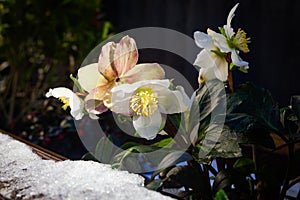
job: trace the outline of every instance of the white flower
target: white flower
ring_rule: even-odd
[[[195,59],[194,65],[198,66],[202,69],[200,69],[199,77],[199,81],[202,80],[200,83],[216,78],[222,81],[226,81],[227,80],[228,72],[228,64],[224,56],[216,54],[219,50],[217,46],[214,43],[210,35],[202,32],[196,31],[194,34],[194,38],[197,46],[201,48],[203,48],[197,56],[196,61]],[[211,31],[209,28],[207,31],[209,34]],[[208,76],[205,75],[208,74]]]
[[[57,87],[59,88],[49,89],[50,90],[46,93],[46,97],[48,98],[52,96],[59,99],[64,105],[61,107],[66,110],[68,106],[71,110],[70,112],[73,117],[77,120],[81,119],[82,118],[84,114],[83,111],[84,107],[84,103],[83,100],[78,97],[74,92],[67,88],[63,87]]]
[[[242,60],[239,55],[239,51],[243,51],[245,53],[249,52],[248,43],[250,42],[250,38],[246,38],[246,34],[242,29],[238,29],[237,33],[236,34],[231,26],[231,22],[235,14],[234,13],[239,4],[236,4],[231,10],[227,18],[227,24],[223,26],[223,29],[221,27],[221,32],[223,31],[223,33],[221,34],[211,31],[209,34],[212,38],[220,50],[221,52],[230,53],[231,53],[231,57],[232,63],[236,66],[241,67],[245,69],[248,69],[248,62]]]
[[[125,114],[123,115],[133,116],[133,125],[135,129],[140,136],[149,140],[155,138],[157,134],[160,130],[162,124],[165,119],[161,114],[165,114],[180,113],[186,111],[188,107],[188,100],[186,100],[187,96],[184,92],[182,87],[175,90],[169,90],[170,80],[163,79],[165,80],[147,80],[136,82],[132,84],[123,84],[115,87],[111,90],[112,94],[112,105],[111,110],[116,113]]]
[[[194,33],[194,37],[196,45],[203,49],[197,56],[194,64],[200,67],[199,79],[199,83],[213,79],[217,78],[222,81],[226,81],[228,77],[228,63],[232,62],[233,65],[239,67],[238,69],[244,72],[246,72],[248,68],[248,62],[242,60],[239,55],[239,51],[242,51],[246,53],[249,52],[248,46],[249,38],[246,38],[246,33],[242,30],[240,28],[236,34],[231,26],[231,22],[238,4],[236,4],[231,10],[227,18],[227,24],[220,28],[222,34],[216,32],[210,29],[207,29],[207,34],[197,31]]]

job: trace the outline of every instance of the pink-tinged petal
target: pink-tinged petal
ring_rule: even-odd
[[[100,74],[98,70],[98,65],[97,63],[93,63],[93,64],[88,65],[80,68],[78,71],[78,81],[85,91],[90,92],[90,91],[98,86],[106,85],[108,82],[105,78],[105,77]]]
[[[107,111],[109,109],[104,105],[103,101],[91,99],[90,100],[86,100],[85,104],[85,108],[88,113],[89,113],[91,118],[94,119],[96,114],[101,114]]]
[[[113,85],[108,84],[107,85],[99,86],[90,91],[91,92],[87,95],[85,99],[86,101],[91,99],[103,101],[104,97],[109,93],[112,86]]]
[[[120,82],[123,83],[132,83],[143,80],[164,79],[163,78],[165,77],[165,73],[163,69],[159,64],[155,63],[147,63],[143,64],[139,64],[134,67],[121,77],[120,78]]]
[[[124,36],[119,43],[117,43],[113,58],[114,65],[117,71],[118,75],[118,77],[121,77],[127,72],[135,66],[138,60],[138,53],[135,41],[131,38],[128,36]]]
[[[108,42],[110,43],[105,44],[102,48],[100,56],[99,55],[98,66],[99,72],[108,80],[112,80],[116,78],[117,78],[117,72],[113,62],[114,59],[113,59],[116,46],[117,45],[113,42]]]

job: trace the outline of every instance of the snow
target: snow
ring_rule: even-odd
[[[73,200],[80,199],[116,199],[120,200],[137,199],[172,199],[157,192],[146,189],[143,185],[144,179],[139,175],[130,173],[126,171],[122,171],[111,169],[111,166],[91,161],[70,161],[72,160],[60,161],[44,160],[32,152],[31,148],[23,143],[19,142],[4,134],[0,133],[0,197],[11,199],[47,199],[51,200],[68,199]]]

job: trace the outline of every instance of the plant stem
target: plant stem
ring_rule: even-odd
[[[289,153],[288,162],[289,160],[288,164],[288,168],[287,169],[285,178],[282,189],[280,193],[280,199],[284,200],[283,199],[285,198],[286,193],[289,188],[291,176],[294,170],[294,143],[290,143],[288,146]]]
[[[234,88],[233,79],[232,71],[228,68],[228,85],[230,93],[233,93],[234,92]]]

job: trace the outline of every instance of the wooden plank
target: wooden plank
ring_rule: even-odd
[[[20,142],[24,143],[32,148],[32,151],[42,158],[42,159],[49,160],[60,161],[67,160],[69,159],[65,157],[54,152],[39,146],[28,141],[11,133],[8,132],[1,129],[0,128],[0,133],[2,133],[8,135],[16,140],[20,141]]]

